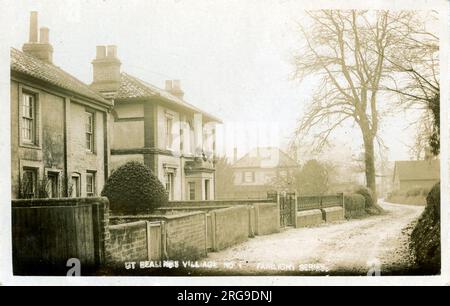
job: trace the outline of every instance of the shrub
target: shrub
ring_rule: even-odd
[[[367,213],[372,214],[379,214],[384,211],[383,210],[378,204],[377,206],[377,200],[372,191],[368,188],[363,186],[359,186],[356,190],[355,193],[363,196],[365,200],[365,209]]]
[[[356,217],[360,217],[365,215],[365,200],[363,196],[359,194],[351,194],[349,195],[344,195],[344,199],[345,217],[348,219]]]
[[[439,273],[440,269],[441,257],[440,234],[440,183],[435,184],[427,196],[427,205],[411,235],[411,245],[415,258],[417,264],[423,269],[427,270],[427,272],[435,274]]]
[[[165,188],[159,180],[148,167],[138,162],[132,161],[121,166],[113,172],[106,182],[101,194],[109,199],[111,211],[116,212],[132,213],[145,212],[151,212],[155,209],[167,203],[168,197]]]
[[[349,211],[358,210],[364,210],[365,208],[365,199],[362,195],[358,194],[352,194],[348,195],[344,195],[344,205],[346,210],[351,210]]]

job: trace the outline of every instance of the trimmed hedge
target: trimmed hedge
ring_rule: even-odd
[[[417,264],[423,269],[432,274],[439,274],[441,265],[440,224],[440,183],[436,183],[430,192],[427,197],[427,205],[418,222],[411,235],[411,245],[415,258]]]
[[[160,206],[167,204],[168,198],[165,188],[159,180],[148,167],[139,162],[131,161],[121,166],[113,172],[106,182],[101,194],[109,199],[111,211],[118,213],[150,213]]]
[[[346,218],[350,218],[364,216],[365,214],[365,199],[362,195],[358,194],[351,194],[349,195],[344,195],[344,199],[345,215]]]

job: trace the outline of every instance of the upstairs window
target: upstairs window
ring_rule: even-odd
[[[247,183],[251,183],[255,181],[255,173],[251,171],[245,171],[244,174],[244,182]]]
[[[24,93],[22,96],[23,97],[22,104],[22,142],[30,144],[35,144],[36,136],[36,97],[33,95]]]
[[[184,132],[183,128],[180,128],[180,153],[182,154],[184,150]]]
[[[170,117],[166,117],[166,129],[165,133],[166,139],[166,149],[172,149],[173,140],[172,129],[173,123],[173,119]]]
[[[204,199],[206,200],[210,200],[210,179],[209,181],[208,179],[204,181]]]
[[[91,112],[85,112],[85,125],[86,145],[86,150],[90,152],[94,152],[94,114]]]

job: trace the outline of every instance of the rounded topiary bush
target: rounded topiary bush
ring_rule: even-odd
[[[168,197],[165,188],[159,180],[148,167],[139,162],[131,161],[117,168],[111,175],[106,182],[101,194],[109,199],[111,212],[126,213],[151,212],[157,208],[167,203]]]
[[[377,200],[373,193],[371,189],[368,188],[363,186],[359,186],[355,191],[356,194],[359,194],[363,196],[365,200],[365,208],[367,213],[372,214],[380,214],[384,210],[377,204]]]

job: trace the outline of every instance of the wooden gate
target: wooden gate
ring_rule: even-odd
[[[295,193],[281,193],[283,194],[279,194],[278,199],[280,211],[280,226],[282,227],[295,226],[296,210],[295,204],[296,200],[296,196]]]

